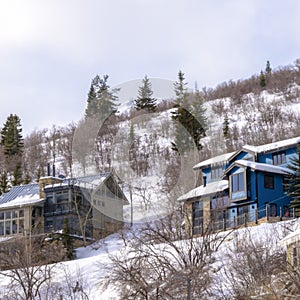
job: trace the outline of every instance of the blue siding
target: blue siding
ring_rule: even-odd
[[[285,194],[283,188],[283,176],[281,175],[273,174],[274,178],[274,189],[265,188],[264,185],[264,173],[259,172],[261,173],[258,173],[258,209],[259,211],[263,210],[264,212],[266,205],[266,203],[272,204],[276,204],[277,206],[276,215],[278,216],[280,213],[280,206],[283,209],[284,206],[289,205],[290,201],[290,198],[286,195]]]
[[[281,151],[280,149],[280,151],[274,150],[273,152],[267,153],[259,154],[257,158],[257,162],[269,164],[273,164],[273,154]],[[291,147],[293,148],[289,148],[282,150],[283,152],[284,150],[286,157],[286,162],[285,164],[281,164],[280,166],[285,167],[291,162],[291,158],[297,154],[297,148],[295,147]]]

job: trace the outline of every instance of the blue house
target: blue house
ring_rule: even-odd
[[[183,210],[185,213],[185,224],[186,230],[190,231],[193,234],[201,234],[205,228],[214,221],[215,228],[222,228],[222,224],[224,217],[224,211],[229,205],[229,197],[228,199],[229,191],[228,180],[222,180],[225,171],[229,164],[228,158],[229,159],[236,153],[234,152],[217,156],[201,162],[193,167],[194,170],[202,173],[202,184],[194,189],[183,195],[177,199],[183,206]]]
[[[292,157],[297,155],[297,146],[300,142],[300,137],[295,138],[259,146],[244,145],[241,150],[236,152],[222,155],[206,160],[194,166],[194,170],[199,170],[202,174],[203,179],[202,185],[187,193],[178,198],[179,202],[183,203],[187,215],[185,222],[193,233],[200,233],[206,225],[210,224],[216,228],[241,225],[247,222],[251,222],[263,217],[283,216],[289,214],[289,206],[291,199],[286,195],[284,186],[286,175],[290,171],[287,167],[290,163]],[[201,223],[197,218],[201,218]]]

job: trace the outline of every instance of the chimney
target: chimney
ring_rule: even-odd
[[[47,166],[47,176],[50,176],[50,163],[48,163]]]
[[[203,187],[206,187],[207,181],[207,177],[205,176],[203,176]]]
[[[55,164],[53,164],[53,175],[51,176],[55,177],[56,176],[55,171]]]

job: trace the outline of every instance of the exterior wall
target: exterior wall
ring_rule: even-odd
[[[267,174],[274,176],[274,189],[266,188],[264,186],[264,177],[265,173],[259,172],[257,173],[258,191],[258,205],[259,217],[262,217],[262,213],[259,211],[261,211],[265,210],[266,204],[272,204],[276,205],[276,216],[279,216],[280,212],[280,206],[282,209],[282,213],[284,206],[289,206],[291,199],[286,195],[285,195],[283,187],[283,176],[278,174]]]
[[[293,146],[293,147],[280,150],[275,150],[268,153],[264,153],[258,154],[257,161],[258,162],[262,163],[271,164],[273,165],[273,154],[284,151],[286,156],[286,163],[280,165],[280,166],[285,167],[291,162],[291,158],[297,154],[297,147]]]

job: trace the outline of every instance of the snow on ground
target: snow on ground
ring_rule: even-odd
[[[117,254],[126,247],[120,234],[115,233],[89,246],[77,249],[77,259],[72,261],[64,262],[57,264],[56,268],[57,272],[52,279],[53,282],[64,282],[66,272],[73,282],[77,282],[81,277],[84,289],[88,294],[90,300],[112,300],[120,299],[117,292],[112,284],[108,284],[108,280],[112,270],[112,264],[110,259],[110,255]],[[255,241],[259,241],[271,243],[279,246],[279,241],[293,231],[299,230],[300,226],[300,222],[297,218],[292,220],[275,223],[267,223],[252,227],[243,228],[233,231],[227,236],[225,241],[221,246],[215,256],[216,260],[211,267],[218,271],[224,264],[224,258],[227,250],[237,241],[237,239],[241,240],[246,233],[250,234]],[[0,285],[3,290],[8,284],[8,280],[2,276],[0,278]],[[131,230],[136,230],[140,226],[136,225]],[[130,237],[130,232],[127,232],[127,237]],[[218,272],[215,272],[216,276],[218,276]],[[272,245],[265,244],[267,247]],[[161,248],[158,245],[157,249]],[[224,232],[226,235],[228,232]]]
[[[74,261],[62,263],[68,266],[72,274],[76,274],[79,270],[87,282],[90,290],[90,299],[100,300],[118,299],[117,291],[114,290],[113,286],[109,285],[106,287],[107,280],[111,272],[111,263],[109,257],[111,254],[115,254],[125,247],[122,239],[119,234],[113,234],[105,239],[85,248],[81,248],[77,249],[77,253],[78,259]],[[228,248],[231,247],[238,237],[240,239],[247,233],[249,233],[255,241],[270,242],[270,236],[272,239],[272,244],[279,245],[279,241],[281,240],[290,233],[300,228],[300,223],[298,219],[275,223],[267,223],[252,227],[242,228],[232,232],[226,239],[224,243],[220,248],[216,255],[216,262],[211,266],[216,269],[224,263],[223,258]]]

